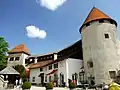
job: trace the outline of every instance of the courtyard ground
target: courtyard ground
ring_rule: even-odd
[[[32,86],[30,90],[46,90],[45,87],[42,87]],[[54,89],[52,90],[71,90],[67,88],[54,87]],[[84,89],[80,89],[79,87],[79,89],[77,88],[74,90],[84,90]],[[13,89],[16,90],[23,90],[21,89]],[[95,90],[93,89],[86,89],[87,90]]]
[[[42,87],[32,86],[30,90],[45,90],[45,87]],[[69,90],[71,89],[65,88],[56,87],[52,90]],[[9,89],[4,89],[0,88],[0,90],[23,90],[21,88]],[[85,90],[83,89],[77,89],[77,88],[74,90]],[[93,89],[85,89],[88,90],[95,90]]]

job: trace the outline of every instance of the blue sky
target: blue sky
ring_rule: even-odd
[[[64,48],[71,44],[80,39],[79,27],[80,27],[87,16],[92,7],[94,6],[98,8],[111,17],[117,21],[119,28],[120,22],[120,4],[119,6],[120,1],[118,0],[62,0],[64,2],[59,2],[61,0],[57,0],[58,2],[53,2],[54,0],[5,0],[0,0],[0,36],[4,37],[6,41],[8,41],[10,49],[20,44],[25,44],[32,54],[39,54],[53,52]]]

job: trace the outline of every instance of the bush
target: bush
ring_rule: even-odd
[[[76,84],[73,82],[71,82],[69,86],[70,89],[72,89],[76,88]]]
[[[51,83],[47,83],[45,87],[46,87],[46,90],[49,89],[53,89],[53,84]]]
[[[29,82],[24,82],[22,86],[23,89],[30,89],[31,87],[31,83]]]

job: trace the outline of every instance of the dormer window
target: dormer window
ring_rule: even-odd
[[[17,57],[16,56],[15,61],[19,61],[19,57]]]

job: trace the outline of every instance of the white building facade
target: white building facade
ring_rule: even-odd
[[[57,80],[58,85],[61,85],[64,81],[65,83],[68,87],[68,79],[72,79],[70,80],[74,79],[72,77],[72,75],[76,74],[75,73],[79,76],[80,69],[82,66],[83,61],[79,59],[68,58],[68,59],[63,60],[49,65],[42,68],[42,69],[40,68],[30,69],[30,81],[33,83],[40,84],[41,82],[41,78],[43,81],[43,76],[42,79],[39,75],[43,73],[44,73],[44,83],[52,82],[53,81]],[[56,68],[55,66],[56,63]]]

